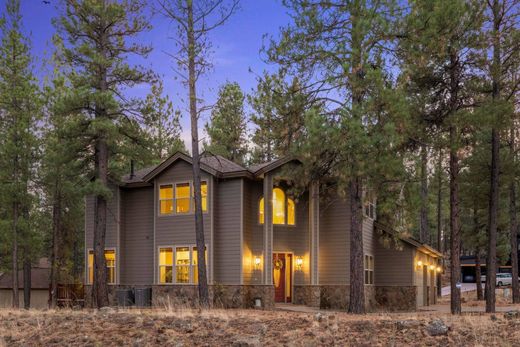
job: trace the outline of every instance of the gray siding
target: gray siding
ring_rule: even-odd
[[[178,182],[185,182],[192,181],[193,175],[191,165],[183,160],[179,160],[172,165],[155,178],[154,216],[155,220],[155,242],[153,250],[154,254],[154,273],[156,273],[157,267],[157,254],[159,246],[178,246],[195,245],[196,241],[195,230],[194,214],[173,215],[163,216],[158,215],[158,208],[159,186],[162,184],[174,184]],[[208,186],[208,212],[203,214],[203,222],[204,226],[205,242],[208,248],[208,259],[211,258],[211,248],[210,244],[211,236],[211,208],[211,187]],[[207,181],[210,186],[212,182],[210,174],[202,172],[201,179]],[[211,262],[208,260],[208,274],[210,271],[209,267]],[[156,282],[157,278],[153,280]]]
[[[375,244],[375,270],[374,274],[375,278],[375,284],[378,286],[409,286],[413,285],[413,273],[414,269],[413,265],[414,249],[409,244],[401,243],[403,249],[396,249],[393,245],[386,247],[378,241]]]
[[[241,213],[243,206],[241,205],[242,179],[219,180],[215,186],[216,191],[214,242],[215,251],[214,256],[214,275],[215,282],[223,284],[240,284],[242,267],[241,248],[241,238],[242,226]]]
[[[327,203],[320,206],[319,263],[319,284],[348,284],[350,273],[349,267],[350,241],[350,209],[347,201],[338,197],[331,198]]]
[[[254,227],[253,224],[257,222],[254,217],[254,212],[252,206],[255,199],[252,195],[253,189],[253,183],[248,180],[243,180],[243,207],[242,207],[244,216],[243,221],[243,256],[242,263],[243,283],[248,284],[257,283],[261,280],[260,276],[254,268],[254,255],[259,254],[253,251],[253,231]]]
[[[154,196],[153,187],[145,187],[122,190],[121,198],[122,202],[121,206],[122,208],[121,214],[123,222],[121,232],[121,284],[130,285],[149,285],[153,283],[153,261],[154,257],[153,250],[153,227],[154,205]]]

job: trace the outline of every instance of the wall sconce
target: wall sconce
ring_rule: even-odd
[[[256,270],[260,270],[261,260],[261,258],[257,256],[255,256],[254,259],[254,269]]]
[[[429,268],[429,269],[433,271],[434,269],[435,271],[435,266],[434,265],[430,265]]]
[[[296,270],[298,271],[302,271],[303,264],[303,260],[302,257],[296,257]]]
[[[438,266],[436,269],[436,270],[439,274],[442,270],[442,268]]]
[[[423,263],[420,259],[417,263],[417,267],[422,267]]]

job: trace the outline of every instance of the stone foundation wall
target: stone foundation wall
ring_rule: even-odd
[[[320,307],[320,300],[321,286],[317,285],[294,285],[293,290],[293,302],[294,304],[310,306],[311,307]]]
[[[231,308],[253,308],[255,303],[255,299],[261,299],[263,309],[270,309],[274,308],[274,287],[270,285],[209,285],[210,301],[214,307]],[[109,303],[112,307],[117,305],[117,300],[116,291],[119,289],[128,289],[146,287],[152,287],[152,305],[155,307],[196,307],[198,304],[198,287],[195,285],[162,285],[142,286],[120,285],[109,285]],[[85,285],[85,306],[90,308],[92,303],[91,299],[92,285]]]
[[[417,311],[417,286],[375,286],[375,297],[379,309],[389,311]]]

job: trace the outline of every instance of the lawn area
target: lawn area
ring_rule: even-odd
[[[0,346],[109,346],[113,345],[128,346],[274,346],[349,346],[422,346],[426,345],[481,346],[507,346],[516,344],[520,339],[520,315],[498,313],[494,315],[477,314],[454,317],[441,313],[415,313],[399,314],[381,313],[358,316],[335,312],[308,313],[276,311],[236,310],[212,310],[202,311],[186,309],[178,310],[125,310],[105,309],[97,311],[90,310],[22,311],[0,310]],[[439,332],[438,336],[431,335]]]

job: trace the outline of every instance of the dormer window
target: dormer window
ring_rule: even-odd
[[[295,203],[293,199],[287,198],[285,192],[280,188],[274,188],[272,194],[272,204],[273,208],[272,215],[272,221],[274,225],[295,225]],[[262,197],[259,202],[259,223],[264,224],[265,217],[264,208],[264,198]]]

